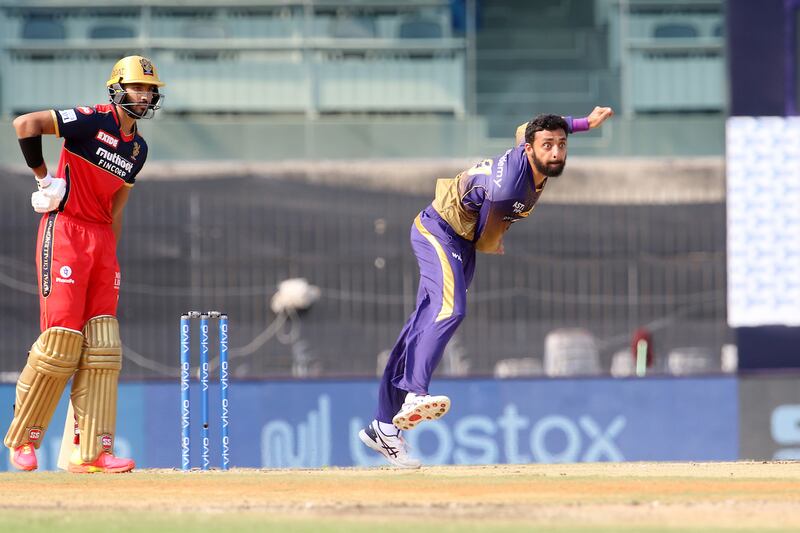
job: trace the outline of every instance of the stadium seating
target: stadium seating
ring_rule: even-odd
[[[506,378],[529,377],[539,376],[544,375],[542,361],[535,358],[511,358],[498,361],[495,365],[493,375],[497,378]]]
[[[412,18],[404,21],[400,24],[399,31],[399,37],[402,39],[438,39],[443,37],[443,29],[437,20]]]
[[[62,21],[58,19],[49,17],[36,17],[28,17],[24,20],[21,31],[21,35],[22,39],[33,40],[43,39],[50,40],[59,40],[67,38],[66,29]]]
[[[600,364],[599,353],[594,336],[587,330],[580,328],[562,328],[549,332],[545,338],[544,369],[546,375],[550,377],[560,377],[590,375],[596,375],[600,373]]]
[[[99,25],[91,28],[88,35],[89,39],[124,39],[136,37],[137,31],[134,27],[122,25]]]
[[[679,376],[684,375],[708,373],[720,370],[714,363],[714,359],[708,349],[700,347],[684,347],[674,349],[669,352],[667,358],[667,369],[670,374]]]
[[[169,104],[163,113],[295,113],[312,117],[320,113],[445,113],[461,117],[465,111],[465,40],[449,38],[449,4],[443,0],[418,7],[388,3],[377,8],[349,4],[305,3],[299,0],[285,4],[161,6],[132,5],[112,17],[107,10],[64,4],[51,17],[0,6],[0,28],[10,28],[21,38],[4,41],[2,64],[20,73],[0,87],[0,114],[22,113],[42,105],[42,94],[37,89],[58,70],[65,89],[49,106],[94,101],[103,93],[94,89],[93,80],[105,78],[111,60],[135,50],[145,23],[150,57],[162,71],[169,86]],[[65,40],[67,45],[42,45],[41,40]],[[93,40],[117,41],[98,49]],[[411,41],[424,38],[423,46]],[[198,90],[197,79],[205,80]]]
[[[660,24],[655,27],[653,33],[653,37],[657,39],[670,38],[694,38],[698,37],[699,33],[696,27],[690,24],[684,23],[666,23],[664,24]]]

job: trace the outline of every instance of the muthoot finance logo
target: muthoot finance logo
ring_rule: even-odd
[[[55,281],[58,283],[63,283],[74,284],[75,280],[71,278],[72,274],[72,270],[70,266],[64,264],[59,270],[59,276],[57,276]]]

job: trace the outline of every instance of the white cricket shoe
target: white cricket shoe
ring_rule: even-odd
[[[365,428],[359,431],[359,437],[362,442],[370,448],[384,456],[392,465],[402,468],[413,469],[420,468],[421,464],[419,460],[409,456],[406,442],[399,434],[395,435],[387,435],[381,431],[376,421],[374,421]]]
[[[449,397],[441,395],[437,396],[426,395],[420,396],[409,394],[406,399],[399,412],[393,417],[392,422],[395,426],[402,430],[409,430],[413,428],[421,422],[428,420],[434,420],[440,418],[449,411],[451,403]]]

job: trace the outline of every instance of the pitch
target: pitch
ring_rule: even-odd
[[[13,531],[107,532],[112,531],[256,531],[373,532],[526,531],[682,532],[761,531],[787,532],[800,530],[800,462],[728,463],[604,463],[557,465],[513,465],[424,467],[417,471],[386,469],[327,468],[311,470],[240,470],[183,473],[171,470],[143,470],[121,475],[71,475],[63,473],[0,473],[0,530]]]

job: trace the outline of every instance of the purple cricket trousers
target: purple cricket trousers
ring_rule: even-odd
[[[431,205],[416,217],[411,229],[411,242],[420,270],[420,282],[415,309],[406,322],[392,350],[380,383],[378,406],[375,417],[380,422],[391,423],[393,416],[399,411],[408,392],[423,395],[427,394],[432,375],[442,356],[446,345],[466,314],[466,294],[473,277],[475,265],[475,249],[473,243],[462,238],[440,216]]]

